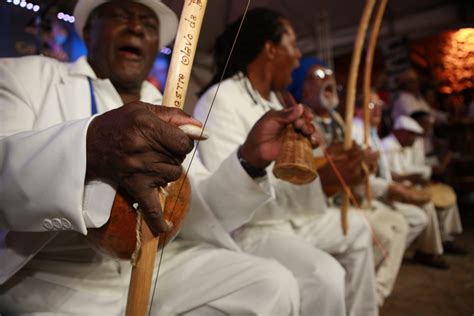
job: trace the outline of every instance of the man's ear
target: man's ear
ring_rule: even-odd
[[[275,58],[277,50],[275,45],[274,43],[270,41],[266,41],[264,45],[264,51],[265,55],[269,60],[273,60]]]

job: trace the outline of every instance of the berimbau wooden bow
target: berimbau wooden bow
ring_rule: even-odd
[[[208,0],[185,0],[178,28],[163,98],[163,105],[175,107],[183,109],[195,53],[197,49],[197,44],[206,7]],[[159,237],[154,237],[147,225],[142,219],[141,230],[141,246],[139,255],[135,265],[132,269],[132,273],[129,288],[126,311],[126,316],[139,316],[146,315],[149,305],[151,284],[159,241]],[[165,196],[160,192],[160,196],[161,206],[165,205]]]
[[[377,40],[382,20],[385,10],[387,4],[387,0],[381,0],[377,10],[372,27],[369,41],[367,46],[363,82],[363,110],[364,132],[364,138],[363,143],[365,148],[369,148],[370,116],[369,102],[371,91],[371,78],[374,54],[377,42]],[[365,190],[367,203],[370,209],[372,198],[372,191],[370,185],[370,177],[369,173],[366,173],[365,178]]]
[[[181,16],[168,74],[166,86],[163,99],[163,105],[172,106],[183,109],[184,104],[200,31],[205,11],[207,4],[207,0],[185,0]],[[132,272],[127,305],[126,315],[131,316],[140,316],[145,314],[148,306],[151,281],[153,274],[154,263],[156,255],[156,250],[159,243],[159,238],[153,236],[150,231],[145,222],[143,222],[142,239],[142,243],[148,243],[146,247],[142,247],[142,251]],[[250,0],[248,0],[245,9],[242,20],[229,53],[225,66],[208,113],[203,125],[200,135],[193,135],[198,141],[203,138],[203,132],[224,75],[238,37],[247,12],[250,6]],[[196,151],[196,148],[192,155],[191,161],[185,173],[187,175]],[[164,205],[165,198],[160,193],[160,200],[162,205]],[[161,256],[162,257],[165,247],[163,246]],[[176,200],[178,200],[180,192],[179,191]],[[159,266],[158,270],[156,278],[158,278]]]
[[[345,133],[344,142],[344,149],[349,151],[352,147],[352,124],[354,112],[356,89],[356,85],[362,49],[371,14],[376,0],[366,0],[366,2],[362,16],[359,24],[353,52],[346,91]],[[349,205],[349,197],[347,193],[343,192],[343,197],[341,209],[341,223],[343,232],[346,236],[348,230],[347,213]]]

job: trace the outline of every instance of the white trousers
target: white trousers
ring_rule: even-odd
[[[298,284],[290,272],[275,261],[268,260],[192,242],[174,241],[166,248],[151,314],[161,316],[176,315],[297,315],[299,308]],[[17,315],[58,315],[74,313],[84,315],[123,315],[125,306],[130,275],[130,264],[104,258],[96,262],[83,263],[79,262],[33,260],[4,285],[0,286],[0,311]]]
[[[431,254],[443,254],[443,247],[442,243],[451,239],[451,234],[457,234],[462,233],[462,226],[459,211],[457,205],[442,209],[436,209],[432,202],[427,203],[420,207],[414,205],[397,202],[393,202],[394,207],[404,215],[410,226],[410,233],[407,242],[407,248],[416,237],[417,238],[413,248]],[[419,212],[419,208],[424,211],[424,216]]]
[[[393,289],[401,264],[405,250],[406,241],[409,229],[408,224],[403,215],[385,205],[377,200],[373,200],[371,205],[375,208],[372,212],[368,211],[363,212],[370,224],[373,233],[374,255],[374,259],[376,267],[376,286],[378,302],[379,306],[382,306],[386,298],[389,296]]]
[[[394,209],[402,214],[409,225],[409,229],[406,244],[407,249],[422,233],[426,229],[429,224],[434,225],[429,220],[427,213],[422,208],[412,204],[403,203],[399,202],[393,202],[390,206]]]
[[[422,208],[427,216],[428,222],[426,227],[418,237],[414,246],[415,249],[426,253],[439,255],[443,253],[442,238],[439,220],[438,215],[433,203],[430,202],[423,205]]]
[[[457,204],[450,207],[441,209],[437,209],[438,218],[440,223],[441,236],[443,241],[451,240],[453,234],[462,234],[462,226],[459,211]]]
[[[341,315],[362,316],[378,315],[375,288],[374,266],[370,232],[368,225],[361,216],[352,210],[348,212],[349,231],[347,236],[343,235],[340,222],[340,213],[338,209],[329,208],[324,215],[308,219],[304,225],[296,227],[289,222],[271,225],[259,225],[247,226],[233,236],[245,251],[263,257],[276,259],[294,273],[299,284],[301,300],[301,315],[343,316]],[[337,260],[331,257],[327,253],[332,254]]]
[[[179,241],[164,257],[166,264],[162,266],[158,281],[157,300],[153,309],[153,315],[175,315],[200,316],[223,315],[298,315],[300,298],[297,282],[292,273],[275,260],[261,258],[240,252],[233,252],[229,250],[213,248],[206,245],[194,246],[194,242]]]

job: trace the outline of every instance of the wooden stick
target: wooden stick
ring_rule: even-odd
[[[344,150],[350,150],[352,146],[352,123],[354,112],[354,107],[356,92],[356,85],[362,49],[371,14],[376,0],[366,0],[366,2],[362,16],[359,24],[358,31],[354,46],[346,92],[346,111],[345,116],[346,122],[344,144]],[[348,230],[347,214],[349,203],[349,199],[346,193],[344,193],[343,202],[341,209],[341,224],[344,235],[346,235]]]
[[[372,191],[370,184],[370,172],[368,169],[367,171],[363,171],[365,172],[364,177],[364,182],[365,190],[366,202],[364,206],[363,207],[370,210],[372,209],[372,200],[373,196]]]
[[[360,22],[352,56],[351,65],[346,91],[346,111],[345,116],[346,122],[346,126],[344,144],[344,148],[347,150],[351,149],[352,145],[352,123],[354,112],[354,108],[356,93],[356,86],[361,55],[365,36],[369,22],[371,13],[375,4],[375,0],[366,0],[366,2],[362,17]]]
[[[378,36],[384,12],[387,4],[387,0],[381,0],[375,16],[367,49],[366,55],[364,75],[363,82],[363,95],[364,117],[364,144],[367,145],[369,144],[369,128],[370,112],[368,106],[370,98],[371,88],[371,76],[373,65],[373,59],[377,41]]]
[[[180,20],[169,71],[163,99],[163,105],[168,106],[172,106],[183,109],[194,58],[197,48],[197,44],[206,7],[207,0],[185,1]],[[159,241],[159,237],[154,237],[146,223],[143,221],[141,226],[142,246],[140,254],[138,258],[136,266],[133,267],[129,289],[126,311],[126,316],[141,316],[146,314],[149,307],[151,283],[153,275],[154,265]],[[164,196],[160,193],[160,201],[162,206],[166,205]]]
[[[126,312],[126,316],[139,316],[146,315],[149,308],[150,292],[153,275],[155,260],[159,242],[159,235],[157,238],[153,235],[145,221],[141,218],[141,246],[139,256],[135,265],[132,269],[132,271],[127,301]],[[165,197],[160,193],[160,201],[161,205],[165,205]]]
[[[369,103],[371,91],[371,77],[373,65],[373,60],[378,36],[382,20],[385,10],[387,4],[387,0],[381,0],[375,16],[366,53],[365,65],[363,83],[363,97],[364,131],[364,144],[367,149],[369,145],[370,114]],[[372,191],[370,185],[370,176],[368,171],[365,176],[365,186],[366,198],[369,208],[371,208],[372,200]]]
[[[192,64],[194,60],[194,56],[197,49],[197,43],[199,36],[205,10],[207,4],[207,0],[186,0],[184,4],[171,60],[163,100],[164,105],[177,107],[183,109],[187,90],[192,68]]]

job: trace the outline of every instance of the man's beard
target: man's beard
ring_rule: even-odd
[[[322,88],[321,86],[319,97],[321,105],[327,110],[331,112],[335,110],[338,106],[339,102],[338,96],[336,92],[336,88],[334,83],[329,82],[324,84],[323,84]],[[335,93],[329,98],[328,99],[325,95],[325,91],[328,86],[333,86],[331,90]]]

